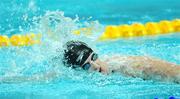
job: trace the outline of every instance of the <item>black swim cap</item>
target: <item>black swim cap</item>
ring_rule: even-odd
[[[70,41],[66,43],[65,46],[64,53],[64,57],[63,61],[66,65],[71,66],[74,68],[77,66],[79,66],[83,65],[83,64],[89,56],[93,51],[86,43],[79,41]]]

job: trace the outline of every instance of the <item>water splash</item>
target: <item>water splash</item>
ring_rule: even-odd
[[[30,47],[14,47],[4,48],[0,49],[2,53],[2,55],[9,55],[2,60],[0,60],[1,62],[6,61],[0,66],[5,71],[1,71],[1,77],[5,78],[12,77],[10,78],[16,77],[29,76],[41,74],[51,71],[55,72],[60,74],[65,72],[67,68],[63,70],[63,65],[61,61],[63,52],[63,44],[68,41],[71,40],[77,40],[81,39],[81,41],[83,41],[87,43],[91,46],[95,48],[96,42],[96,40],[103,28],[102,24],[101,26],[97,21],[92,21],[90,22],[86,21],[81,23],[77,17],[73,19],[69,17],[65,17],[63,12],[61,11],[48,11],[42,16],[34,16],[31,20],[32,24],[31,24],[30,28],[24,29],[20,26],[19,27],[19,31],[21,31],[21,33],[28,33],[27,31],[33,32],[36,33],[42,33],[43,37],[42,39],[42,43],[43,44]],[[88,37],[84,34],[78,35],[80,36],[72,35],[73,31],[83,27],[90,27],[94,29],[92,31],[92,35]],[[29,15],[23,15],[22,17],[25,22],[29,17],[27,16]],[[33,1],[29,5],[30,7],[34,7],[35,5]],[[65,78],[67,75],[72,76],[74,75],[66,72]],[[5,57],[0,57],[3,58]],[[5,65],[7,66],[2,66]]]

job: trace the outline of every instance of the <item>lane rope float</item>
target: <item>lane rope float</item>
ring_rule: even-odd
[[[9,37],[5,35],[0,35],[0,47],[15,46],[29,46],[37,44],[40,44],[41,42],[41,36],[42,36],[39,32],[39,34],[30,33],[30,34],[23,35],[17,34],[15,34],[10,37]]]

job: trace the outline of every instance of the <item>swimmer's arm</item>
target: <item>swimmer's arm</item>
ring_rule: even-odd
[[[112,60],[116,60],[115,59],[119,61],[119,63],[122,63],[123,60],[126,63],[122,64],[118,64],[120,65],[115,67],[117,68],[113,68],[113,71],[118,72],[125,75],[134,77],[138,77],[142,78],[146,80],[147,79],[151,79],[163,81],[166,81],[180,83],[180,65],[175,64],[165,61],[156,58],[141,56],[129,56],[125,57],[118,57],[112,58]]]
[[[133,63],[128,67],[127,65],[127,68],[132,68],[134,69],[132,70],[137,72],[132,72],[126,71],[126,73],[135,77],[140,77],[144,79],[148,79],[164,81],[180,83],[180,66],[166,61],[155,58],[147,57],[141,56],[143,57],[134,56],[132,57],[127,58]],[[138,73],[141,72],[140,74]]]
[[[0,77],[0,83],[14,83],[29,82],[35,82],[38,81],[36,82],[41,81],[49,81],[53,80],[59,76],[59,73],[58,73],[54,71],[50,71],[50,72],[38,74],[35,74],[31,76],[10,76]]]
[[[0,83],[14,83],[27,82],[31,82],[46,81],[50,81],[55,79],[60,76],[60,74],[57,70],[53,69],[55,70],[47,71],[49,72],[35,74],[28,76],[5,76],[1,77],[0,75]],[[50,62],[53,64],[55,60],[57,63],[59,60],[59,56],[55,56],[57,57],[53,57]]]
[[[35,81],[48,81],[53,80],[61,75],[57,72],[55,71],[48,71],[50,72],[39,74],[34,75],[30,78],[31,82],[32,80]]]
[[[180,83],[180,65],[179,65],[172,63],[162,60],[154,58],[145,58],[149,63],[149,64],[149,68],[148,66],[146,68],[145,66],[146,65],[148,64],[143,64],[144,65],[145,68],[144,68],[143,72],[144,76],[144,79],[153,79],[163,81],[171,82]],[[143,58],[142,59],[143,61]]]

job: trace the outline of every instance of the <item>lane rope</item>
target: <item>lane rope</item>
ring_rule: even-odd
[[[138,23],[134,23],[130,25],[126,24],[121,25],[117,26],[112,25],[108,26],[105,27],[105,30],[100,37],[99,40],[105,40],[112,39],[125,38],[138,37],[145,36],[156,35],[172,33],[176,33],[180,32],[180,19],[176,19],[171,21],[165,20],[163,20],[159,22],[148,22],[144,24]]]
[[[31,46],[36,44],[40,44],[41,42],[42,35],[39,33],[40,34],[30,33],[25,35],[15,34],[10,37],[9,37],[5,35],[0,35],[0,47],[15,46]]]
[[[110,25],[106,26],[104,31],[100,37],[97,39],[101,41],[106,40],[116,39],[125,38],[139,37],[144,36],[156,35],[172,33],[180,33],[180,19],[175,19],[171,21],[165,20],[163,20],[159,22],[148,22],[144,24],[140,23],[127,24],[115,25]],[[0,35],[0,47],[13,46],[30,46],[41,43],[42,35],[41,33],[31,33],[27,34],[19,35],[21,34],[15,34],[10,37],[9,37],[5,35]],[[94,30],[91,28],[81,28],[73,31],[73,34],[78,35],[82,34],[80,33],[84,33],[88,36],[91,36],[91,32]]]
[[[109,40],[113,39],[128,38],[137,37],[157,35],[163,34],[174,33],[180,32],[180,19],[176,19],[171,21],[166,20],[162,20],[159,22],[148,22],[144,24],[140,23],[134,23],[129,25],[129,24],[114,25],[110,25],[106,26],[104,31],[101,36],[100,36],[98,40]],[[88,36],[91,34],[92,29],[90,28],[82,28],[78,30],[75,30],[74,33],[76,35],[81,35],[79,34],[83,33]]]

